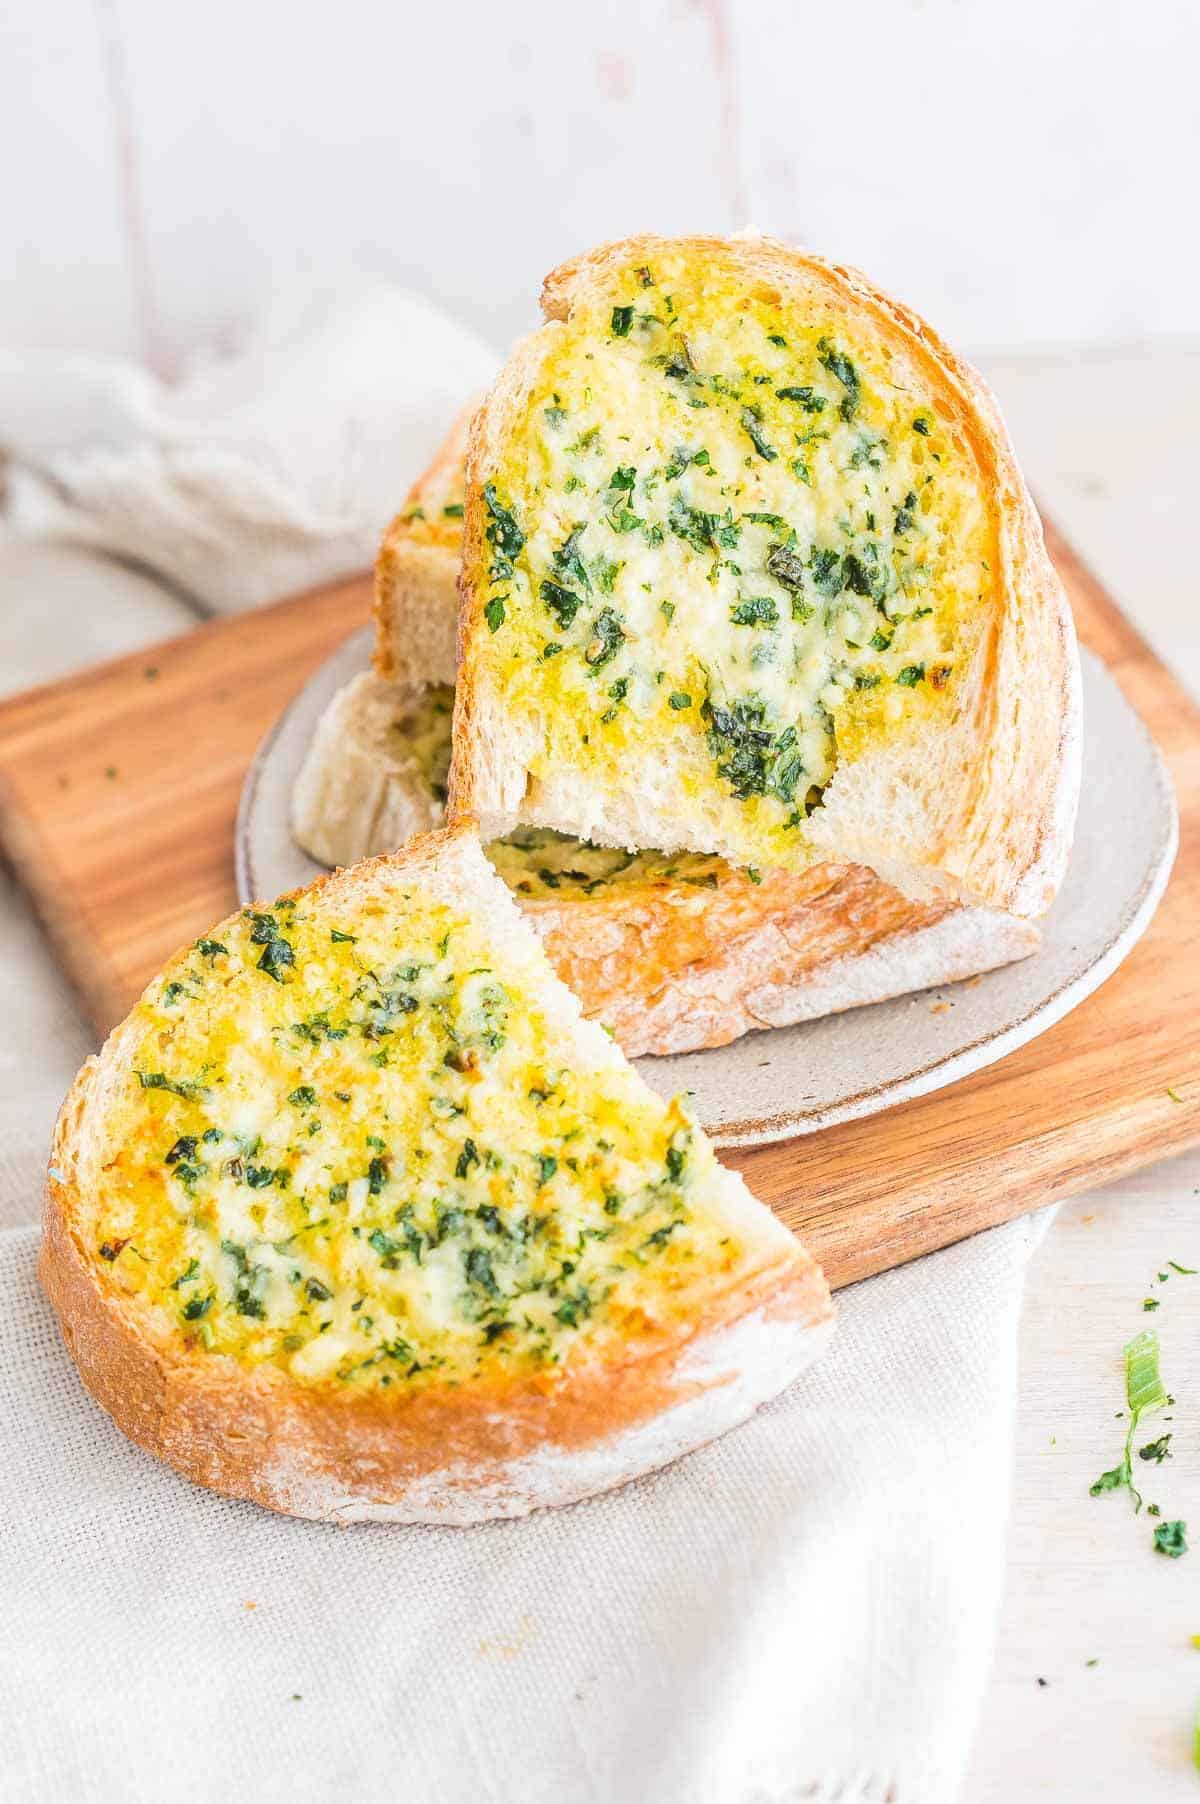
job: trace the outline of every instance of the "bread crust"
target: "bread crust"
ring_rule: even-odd
[[[730,869],[712,890],[670,881],[566,902],[540,897],[521,901],[559,976],[579,997],[587,1014],[606,1023],[627,1057],[664,1056],[721,1046],[750,1031],[786,1026],[979,974],[1032,954],[1041,942],[1036,926],[998,911],[960,906],[941,898],[915,903],[862,867],[828,864],[802,871],[768,873],[757,886],[744,873]]]
[[[460,516],[446,516],[445,506],[462,503],[463,470],[470,424],[479,403],[476,399],[461,411],[430,465],[416,480],[382,539],[375,567],[374,612],[375,629],[374,668],[382,679],[413,684],[440,683],[451,685],[455,682],[458,596],[457,584],[462,533]]]
[[[991,510],[999,606],[975,657],[972,684],[963,686],[956,719],[933,735],[903,735],[840,765],[810,823],[813,856],[867,865],[914,896],[947,893],[1027,918],[1043,914],[1059,887],[1068,857],[1078,798],[1081,748],[1079,658],[1066,595],[1045,551],[1040,522],[1017,466],[998,408],[982,378],[913,313],[853,270],[756,235],[666,240],[647,234],[603,246],[560,266],[546,278],[541,296],[546,323],[516,348],[475,418],[469,440],[451,813],[478,816],[488,836],[504,833],[520,818],[618,844],[736,853],[735,848],[697,837],[693,824],[649,803],[633,782],[615,796],[575,772],[542,782],[534,796],[527,774],[530,751],[494,692],[483,655],[487,562],[481,491],[560,327],[580,294],[613,267],[652,261],[666,246],[701,261],[733,261],[745,279],[823,295],[865,313],[880,336],[917,364],[974,453]]]
[[[827,1287],[811,1256],[751,1200],[739,1175],[717,1167],[720,1206],[744,1223],[755,1252],[739,1282],[718,1282],[695,1320],[627,1341],[618,1360],[591,1356],[548,1374],[497,1376],[408,1393],[350,1394],[306,1385],[272,1364],[250,1368],[229,1357],[190,1348],[123,1293],[81,1236],[87,1196],[104,1182],[99,1160],[104,1112],[139,1030],[132,1015],[82,1068],[58,1116],[45,1192],[39,1274],[87,1389],[131,1439],[200,1485],[280,1511],[324,1521],[380,1520],[467,1523],[558,1505],[625,1483],[725,1431],[785,1385],[821,1349],[834,1318]],[[528,935],[497,879],[485,877],[479,847],[461,832],[428,835],[400,859],[380,860],[319,880],[352,897],[382,864],[427,881],[433,893],[471,901],[490,929],[522,948]],[[574,1030],[581,1056],[601,1066],[619,1055],[547,973],[548,1009]]]

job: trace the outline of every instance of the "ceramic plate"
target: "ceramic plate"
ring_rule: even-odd
[[[645,1079],[665,1095],[689,1089],[700,1121],[718,1144],[751,1144],[790,1137],[868,1114],[939,1088],[986,1066],[1050,1028],[1113,973],[1144,931],[1165,887],[1177,845],[1177,813],[1170,779],[1148,733],[1101,662],[1083,653],[1085,735],[1082,799],[1069,875],[1043,926],[1043,945],[1036,955],[979,979],[860,1008],[794,1027],[751,1033],[727,1046],[705,1052],[638,1061]],[[334,693],[369,663],[371,633],[364,628],[331,657],[293,702],[262,746],[246,778],[237,822],[236,861],[241,901],[270,897],[311,880],[322,869],[290,839],[290,794],[318,719]]]

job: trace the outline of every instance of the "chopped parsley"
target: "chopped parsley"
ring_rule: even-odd
[[[566,629],[570,627],[582,603],[582,598],[556,581],[546,578],[541,583],[539,593],[541,599],[557,620],[561,628]]]
[[[894,519],[894,533],[899,536],[907,533],[912,530],[916,518],[917,498],[914,492],[908,492],[902,505],[896,512]]]
[[[761,410],[755,407],[747,406],[741,410],[741,426],[751,441],[758,455],[766,461],[774,461],[779,454],[766,438],[763,427]]]
[[[194,1080],[170,1078],[161,1071],[152,1072],[134,1071],[142,1090],[161,1090],[175,1095],[186,1100],[194,1100],[208,1096],[212,1093],[208,1087]]]
[[[1122,1461],[1118,1466],[1103,1473],[1089,1488],[1092,1496],[1128,1487],[1134,1500],[1135,1514],[1141,1510],[1144,1500],[1132,1481],[1131,1455],[1139,1420],[1143,1414],[1161,1407],[1169,1400],[1159,1372],[1159,1344],[1157,1334],[1150,1330],[1144,1330],[1128,1342],[1124,1350],[1126,1365],[1126,1391],[1129,1419]]]
[[[486,529],[485,536],[493,551],[490,575],[493,581],[510,578],[514,574],[515,559],[520,555],[525,543],[525,536],[518,525],[513,513],[500,502],[494,483],[484,485],[483,495],[490,522]]]
[[[734,795],[741,799],[756,795],[772,795],[790,805],[804,768],[794,726],[776,734],[767,723],[767,706],[760,696],[741,699],[725,709],[706,701],[703,712],[708,724],[708,745],[716,764],[717,774],[728,782]]]
[[[592,622],[592,635],[584,654],[586,663],[595,671],[607,665],[617,653],[626,636],[619,618],[611,607],[605,606]]]
[[[493,1296],[499,1295],[499,1287],[493,1269],[491,1254],[485,1248],[471,1247],[466,1252],[464,1258],[464,1267],[467,1279],[472,1284],[478,1286]]]
[[[731,609],[730,616],[731,622],[736,625],[767,626],[777,625],[779,620],[778,607],[772,598],[764,596],[743,598]]]
[[[693,453],[688,448],[678,447],[664,468],[663,474],[667,480],[676,480],[692,464],[709,464],[709,453],[702,449]]]
[[[267,941],[257,962],[257,968],[263,971],[275,981],[279,983],[283,982],[283,973],[294,964],[294,951],[290,942],[278,936]]]
[[[798,403],[807,414],[814,414],[821,412],[826,407],[826,399],[810,386],[793,386],[776,389],[777,398]]]
[[[580,523],[575,525],[565,541],[554,553],[554,564],[570,579],[586,591],[591,589],[591,581],[579,549],[579,545],[587,523]]]
[[[1180,1520],[1158,1522],[1154,1529],[1153,1538],[1154,1550],[1171,1558],[1179,1558],[1189,1550],[1186,1536],[1186,1523]]]
[[[808,566],[813,585],[819,593],[827,598],[832,598],[839,594],[844,586],[842,558],[837,551],[831,548],[814,546],[810,551]]]
[[[889,574],[887,566],[881,557],[878,544],[869,540],[863,543],[857,552],[847,553],[843,561],[842,574],[843,586],[860,596],[879,602],[886,597],[889,586]]]
[[[842,419],[847,422],[853,419],[860,403],[860,384],[856,368],[850,358],[836,349],[828,339],[821,339],[818,345],[819,361],[838,381],[845,391],[839,409]]]
[[[686,541],[696,550],[702,552],[718,548],[736,549],[741,529],[733,522],[731,509],[721,516],[690,506],[678,492],[673,498],[668,515],[668,526],[672,533]]]
[[[368,1237],[368,1243],[379,1257],[385,1269],[395,1269],[399,1263],[399,1254],[404,1250],[403,1243],[393,1238],[380,1228],[375,1228]]]
[[[251,1262],[246,1248],[227,1239],[222,1239],[220,1243],[222,1251],[235,1262],[235,1277],[232,1300],[235,1311],[244,1316],[259,1319],[265,1317],[266,1312],[263,1294],[269,1282],[270,1276],[269,1268]]]

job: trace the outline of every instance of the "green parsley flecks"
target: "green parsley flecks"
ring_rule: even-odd
[[[656,273],[650,292],[634,301],[642,278],[632,269],[619,276],[584,358],[548,366],[545,391],[530,396],[528,429],[484,491],[492,599],[504,602],[504,619],[488,614],[508,681],[528,695],[581,759],[671,734],[685,736],[697,782],[714,771],[731,803],[755,805],[770,832],[800,826],[838,764],[840,723],[849,716],[886,722],[950,689],[962,633],[987,584],[984,512],[974,473],[936,412],[836,333],[755,304],[717,322],[693,275]],[[614,677],[627,685],[617,710],[610,690]],[[564,752],[548,741],[543,755],[549,763]]]
[[[1125,1346],[1128,1423],[1122,1460],[1119,1465],[1103,1473],[1090,1487],[1091,1496],[1126,1489],[1130,1492],[1136,1513],[1140,1513],[1145,1499],[1134,1482],[1132,1457],[1137,1430],[1142,1416],[1175,1402],[1165,1389],[1159,1367],[1159,1344],[1157,1334],[1145,1329]],[[1180,1521],[1158,1521],[1153,1532],[1153,1547],[1173,1559],[1187,1552],[1186,1524]],[[1172,1457],[1171,1444],[1173,1433],[1167,1432],[1137,1448],[1137,1457],[1145,1466],[1160,1466]],[[1147,1505],[1149,1516],[1160,1516],[1159,1505]],[[1158,1274],[1164,1282],[1167,1274]]]
[[[374,915],[338,914],[303,896],[244,911],[215,941],[198,942],[142,1006],[146,1025],[128,1077],[128,1112],[138,1129],[109,1166],[118,1175],[97,1205],[94,1254],[116,1281],[145,1293],[190,1348],[283,1365],[301,1380],[384,1387],[476,1372],[483,1362],[542,1367],[565,1359],[576,1335],[609,1332],[650,1268],[678,1270],[684,1296],[688,1271],[728,1257],[718,1228],[693,1216],[694,1174],[712,1162],[679,1107],[629,1097],[623,1074],[588,1081],[552,1053],[553,1036],[534,1002],[514,990],[473,923],[434,903],[408,916],[403,898]],[[186,1012],[165,994],[173,983],[187,991]],[[541,849],[548,877],[556,851]]]

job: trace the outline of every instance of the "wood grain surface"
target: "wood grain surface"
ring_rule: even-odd
[[[1056,533],[1048,529],[1050,548],[1070,592],[1081,638],[1102,657],[1149,726],[1173,773],[1181,806],[1181,845],[1174,876],[1151,928],[1120,970],[1055,1028],[999,1063],[947,1089],[876,1116],[789,1142],[723,1155],[807,1242],[836,1285],[858,1280],[1200,1140],[1200,712]],[[205,626],[152,649],[0,703],[0,845],[23,881],[98,1032],[114,1026],[168,955],[236,907],[232,859],[234,821],[243,775],[261,738],[312,671],[368,614],[371,586],[364,576]]]

